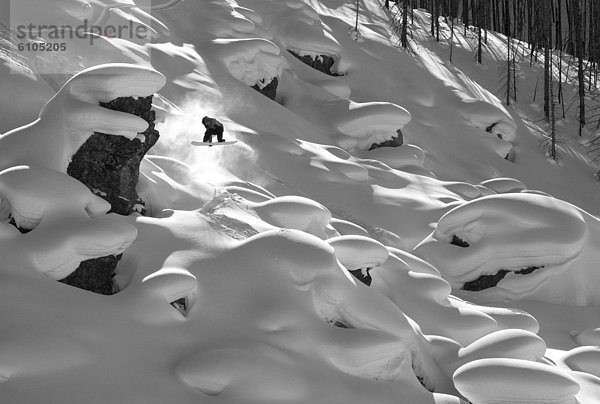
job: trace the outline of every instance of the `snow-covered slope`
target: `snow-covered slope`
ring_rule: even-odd
[[[560,164],[550,163],[541,151],[533,107],[525,102],[509,110],[497,99],[495,70],[503,39],[491,33],[484,67],[473,66],[468,37],[459,37],[451,64],[446,60],[448,49],[426,37],[427,12],[415,10],[413,54],[396,49],[388,13],[377,0],[360,1],[359,37],[350,34],[355,22],[355,2],[335,0],[179,0],[155,2],[54,0],[46,23],[70,23],[90,18],[103,26],[126,22],[152,29],[152,42],[103,37],[67,40],[67,51],[58,54],[18,53],[14,36],[4,40],[0,78],[0,150],[0,402],[13,403],[367,403],[445,404],[518,402],[595,403],[600,396],[598,288],[598,224],[592,165],[576,139],[566,139]],[[97,106],[117,96],[145,96],[153,93],[161,139],[142,164],[138,193],[147,203],[149,217],[107,215],[108,205],[64,172],[73,153],[95,130],[132,138],[148,126],[144,120]],[[74,270],[81,260],[124,252],[115,276],[121,292],[111,296],[97,295],[54,282]],[[239,141],[227,147],[195,148],[189,142],[204,135],[200,119],[207,114],[225,123],[225,138]],[[39,0],[24,0],[19,11],[43,24]],[[332,59],[329,75],[307,65],[289,51],[322,64]],[[402,133],[404,145],[369,149]],[[275,101],[255,91],[278,82]],[[536,73],[523,65],[523,86],[530,86]],[[8,221],[13,219],[30,233],[21,234]],[[10,27],[8,13],[0,21]]]

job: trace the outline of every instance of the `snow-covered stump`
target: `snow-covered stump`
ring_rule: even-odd
[[[67,174],[81,181],[95,194],[111,203],[111,212],[127,216],[133,212],[146,213],[145,204],[137,193],[136,188],[138,181],[140,164],[144,156],[160,137],[158,132],[154,127],[155,113],[152,109],[152,95],[145,97],[119,97],[106,103],[100,102],[100,106],[112,110],[129,113],[140,117],[148,123],[148,128],[131,141],[124,137],[96,132],[77,150],[67,169]],[[101,257],[85,261],[71,274],[60,281],[64,283],[100,294],[110,295],[116,292],[112,276],[122,255]]]

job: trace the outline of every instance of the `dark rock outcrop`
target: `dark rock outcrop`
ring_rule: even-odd
[[[122,255],[114,256],[109,256],[83,261],[77,269],[65,278],[59,281],[63,283],[96,293],[106,295],[110,295],[117,292],[116,286],[113,281],[113,273]]]
[[[139,174],[139,166],[142,159],[149,149],[155,144],[159,137],[159,133],[154,128],[155,113],[151,110],[152,96],[136,98],[128,97],[121,97],[100,105],[109,109],[133,114],[141,117],[149,123],[148,129],[142,133],[145,138],[143,142],[139,139],[130,140],[124,137],[104,134],[95,132],[81,148],[77,151],[67,169],[67,174],[77,179],[86,185],[90,190],[110,203],[112,207],[111,212],[123,215],[128,215],[135,211],[145,214],[144,203],[139,197],[136,190]]]
[[[277,77],[273,77],[270,82],[262,87],[258,84],[252,85],[254,86],[250,87],[256,90],[262,94],[275,101],[277,86],[278,88],[278,79]],[[264,84],[264,81],[263,83],[260,84]]]
[[[335,76],[339,75],[332,71],[332,68],[336,60],[331,56],[325,55],[319,55],[315,57],[308,55],[302,56],[295,52],[290,50],[288,50],[291,54],[304,63],[309,66],[328,75]]]
[[[398,129],[397,132],[397,136],[392,136],[392,138],[388,140],[378,143],[374,143],[370,146],[368,150],[371,150],[382,147],[398,147],[402,145],[403,143],[403,135],[400,129]]]
[[[111,203],[111,212],[127,216],[133,212],[145,213],[144,203],[136,192],[139,175],[139,166],[144,156],[159,138],[159,133],[154,129],[155,112],[151,110],[152,104],[152,96],[135,98],[131,97],[120,97],[107,103],[100,103],[101,106],[113,110],[134,114],[149,122],[149,128],[143,133],[143,141],[137,138],[130,140],[124,137],[95,132],[75,154],[67,169],[67,174],[84,183],[92,192]],[[78,269],[60,282],[101,294],[114,294],[115,290],[112,277],[120,257],[108,256],[82,262]]]
[[[354,277],[363,283],[368,286],[370,286],[372,282],[372,277],[371,277],[369,272],[372,268],[368,268],[364,271],[364,273],[362,269],[352,270],[349,271]]]
[[[510,271],[502,269],[495,274],[491,275],[482,275],[478,278],[472,281],[467,282],[463,285],[461,289],[469,291],[481,291],[495,286],[510,272],[520,275],[525,275],[530,274],[539,269],[544,268],[543,264],[542,266],[535,266],[527,267],[517,271]]]
[[[8,223],[18,229],[20,233],[25,234],[26,234],[32,230],[33,229],[28,229],[20,227],[17,225],[15,220],[11,217]]]
[[[470,244],[456,235],[453,235],[452,237],[451,244],[454,245],[464,248],[469,247],[470,245]]]

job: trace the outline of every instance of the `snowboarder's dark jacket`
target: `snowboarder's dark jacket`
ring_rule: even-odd
[[[217,136],[218,142],[223,142],[223,133],[224,129],[223,124],[214,118],[206,116],[202,120],[203,125],[206,127],[205,137],[204,135],[203,142],[212,143],[212,137]]]

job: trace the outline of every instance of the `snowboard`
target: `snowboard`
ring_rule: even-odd
[[[229,145],[237,143],[237,140],[232,140],[234,141],[217,142],[209,143],[210,142],[195,141],[191,141],[191,144],[195,146],[220,146]]]

